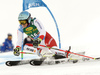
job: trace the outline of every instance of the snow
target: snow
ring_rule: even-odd
[[[100,0],[43,0],[48,6],[52,12],[58,24],[59,29],[60,31],[61,39],[62,49],[68,49],[68,45],[69,46],[73,47],[71,49],[72,52],[76,52],[85,51],[87,56],[96,57],[100,57],[100,16]],[[28,65],[30,64],[24,65],[11,67],[5,66],[4,62],[8,60],[16,60],[20,59],[20,55],[19,57],[15,57],[12,52],[8,52],[10,53],[0,53],[0,75],[41,75],[100,75],[100,61],[88,62],[80,62],[75,64],[71,63],[62,64],[54,65],[48,65],[34,66]],[[19,23],[18,22],[18,15],[22,10],[22,0],[2,0],[0,3],[0,22],[1,26],[0,31],[0,44],[2,44],[2,43],[7,36],[8,33],[12,33],[13,35],[13,40],[14,46],[16,46],[17,36],[17,31]],[[32,8],[28,10],[32,15],[32,16],[37,18],[42,22],[45,27],[45,28],[56,40],[58,44],[58,41],[57,34],[54,22],[51,16],[47,10],[46,8],[40,7],[41,8],[36,8],[32,9]],[[31,58],[34,56],[31,56],[26,59]]]
[[[29,74],[30,75],[100,75],[100,60],[96,60],[84,61],[85,62],[80,61],[76,63],[69,62],[57,64],[50,65],[46,64],[42,64],[41,66],[33,66],[29,64],[15,66],[11,66],[11,67],[5,65],[5,62],[8,60],[18,60],[20,59],[20,55],[19,57],[13,56],[12,52],[8,52],[0,54],[0,74],[5,75],[9,75],[7,74],[14,75],[23,75],[21,74],[25,75]],[[4,58],[5,56],[6,55],[9,57]],[[29,58],[31,58],[30,56]],[[25,59],[25,56],[24,57]]]
[[[100,75],[100,64],[99,66],[100,62],[100,61],[94,61],[96,62],[91,62],[77,63],[74,64],[72,63],[59,64],[55,65],[44,65],[46,64],[39,66],[32,66],[28,64],[26,65],[17,66],[9,67],[4,65],[0,65],[1,70],[0,68],[0,74],[5,75],[9,75],[7,74],[14,75],[23,75],[21,74],[25,75],[29,75],[27,74],[32,75]]]

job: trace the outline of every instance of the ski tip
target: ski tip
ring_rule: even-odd
[[[4,63],[8,66],[12,66],[10,62],[11,61],[8,61]]]
[[[96,58],[93,59],[95,60],[100,60],[100,57]]]

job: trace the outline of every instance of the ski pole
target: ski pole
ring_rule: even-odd
[[[66,52],[66,51],[61,49],[49,47],[44,45],[39,45],[39,46],[48,48],[57,50],[61,51]],[[67,51],[70,51],[71,50],[71,46],[69,46],[69,49]]]
[[[69,53],[71,49],[71,47],[70,45],[68,50],[65,50],[54,48],[43,45],[39,45],[39,46],[48,48],[61,51],[63,52],[67,52],[66,58],[67,57],[68,58]]]
[[[43,45],[38,45],[40,46],[53,49],[65,52],[67,52],[67,58],[69,53],[72,54],[85,57],[87,58],[94,59],[94,60],[97,59],[99,58],[94,58],[92,57],[79,54],[78,53],[70,52],[71,47],[70,45],[69,50],[65,50],[67,51],[60,49],[54,48]]]
[[[33,54],[35,53],[23,52],[19,52],[22,54]]]
[[[80,56],[87,57],[85,58],[90,58],[95,60],[95,58],[88,56],[83,55],[71,52],[69,52],[69,53]]]

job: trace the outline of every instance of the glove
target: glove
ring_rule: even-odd
[[[39,38],[35,40],[33,40],[33,47],[36,48],[38,47],[42,40],[43,39]]]
[[[20,54],[20,49],[21,48],[17,47],[13,50],[15,51],[13,52],[15,56],[19,56]]]

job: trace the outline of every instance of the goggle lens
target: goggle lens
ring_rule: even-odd
[[[21,24],[26,24],[28,22],[26,20],[22,20],[18,22]]]

